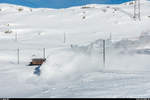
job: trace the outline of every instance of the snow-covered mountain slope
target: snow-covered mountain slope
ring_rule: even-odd
[[[78,6],[88,4],[118,4],[123,3],[128,1],[132,1],[130,0],[0,0],[0,3],[4,3],[15,4],[25,6],[37,8],[66,8],[74,6]]]
[[[150,95],[149,87],[150,83],[150,69],[149,71],[150,62],[149,64],[150,55],[149,49],[150,45],[149,38],[150,28],[149,30],[150,22],[150,2],[146,0],[141,0],[141,21],[135,20],[133,18],[133,6],[132,2],[129,2],[117,5],[93,4],[90,5],[73,7],[65,9],[32,8],[7,4],[0,4],[0,97],[149,97]],[[41,75],[37,76],[33,74],[35,66],[27,66],[33,57],[43,57],[43,48],[46,48],[46,62],[40,67]],[[104,68],[103,62],[102,47],[101,40],[106,38],[106,63]],[[17,64],[18,60],[17,51],[18,47],[20,50],[19,64]],[[66,40],[64,44],[64,32]]]

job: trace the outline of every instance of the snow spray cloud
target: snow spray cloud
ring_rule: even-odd
[[[54,52],[56,53],[50,53],[53,54],[49,56],[46,62],[41,68],[41,73],[42,71],[41,77],[53,81],[75,79],[82,77],[83,74],[90,73],[104,71],[120,72],[125,73],[133,73],[146,71],[146,70],[150,65],[149,61],[150,57],[149,54],[138,54],[136,49],[146,44],[144,43],[146,42],[139,43],[139,41],[137,40],[133,42],[129,41],[122,40],[113,44],[112,42],[110,47],[107,47],[107,46],[109,43],[110,42],[106,41],[106,66],[104,68],[103,63],[102,54],[100,54],[100,47],[97,46],[101,46],[101,39],[98,40],[86,46],[79,46],[75,45],[74,47],[72,44],[72,48],[69,50],[59,50]],[[138,46],[136,42],[138,42],[139,45]],[[121,46],[120,44],[121,42]]]
[[[97,58],[88,56],[88,55],[78,52],[70,51],[69,51],[60,51],[56,53],[55,53],[52,55],[50,55],[46,62],[41,68],[41,73],[42,71],[41,77],[52,81],[53,79],[53,81],[56,80],[54,81],[63,80],[67,80],[77,78],[79,78],[82,74],[90,72],[98,71],[99,67],[98,68]]]

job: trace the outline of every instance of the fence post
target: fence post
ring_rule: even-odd
[[[105,68],[105,40],[103,40],[103,65]]]
[[[17,50],[17,62],[19,65],[20,61],[19,62],[20,57],[18,56],[20,56],[19,52],[20,53],[19,47]]]
[[[43,57],[45,60],[45,48],[43,48]]]

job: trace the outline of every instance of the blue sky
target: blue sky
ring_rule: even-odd
[[[130,0],[0,0],[0,3],[6,3],[19,5],[26,6],[34,8],[55,8],[57,9],[62,8],[66,8],[74,6],[77,6],[89,4],[118,4],[123,3],[128,1],[132,1]]]

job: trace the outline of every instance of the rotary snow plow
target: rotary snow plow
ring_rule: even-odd
[[[30,66],[37,66],[34,70],[33,74],[40,76],[41,72],[40,68],[42,64],[46,61],[46,58],[33,58],[29,65]]]
[[[29,66],[40,65],[40,66],[47,60],[44,58],[33,58],[29,65]]]

